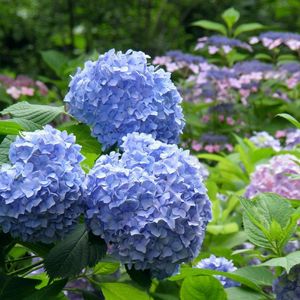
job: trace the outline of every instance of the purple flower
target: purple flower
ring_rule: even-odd
[[[276,296],[276,300],[299,300],[300,298],[300,265],[295,265],[290,271],[288,275],[285,271],[278,279],[274,280],[273,287],[273,292]]]
[[[249,61],[245,61],[236,63],[233,67],[234,72],[238,73],[239,74],[245,74],[261,72],[266,72],[271,71],[273,70],[273,66],[270,64],[264,63],[257,60],[253,60]]]
[[[229,273],[233,272],[238,269],[234,266],[234,265],[232,261],[227,259],[223,257],[217,257],[213,255],[212,255],[208,258],[203,259],[194,267],[204,269],[215,270],[225,272],[229,272]],[[218,279],[224,287],[225,288],[233,287],[241,285],[239,283],[232,280],[224,276],[220,275],[214,275],[214,277]]]
[[[150,135],[133,133],[125,137],[121,146],[123,154],[113,153],[100,157],[87,177],[86,210],[86,222],[93,234],[101,236],[110,246],[110,252],[123,263],[138,270],[150,269],[153,275],[159,278],[163,278],[171,275],[176,272],[180,263],[190,261],[198,255],[204,238],[206,226],[211,218],[211,206],[206,189],[202,182],[201,167],[197,159],[189,155],[189,151],[184,151],[175,145],[170,145],[154,140]]]
[[[276,193],[284,197],[292,199],[300,199],[300,179],[296,179],[291,176],[294,175],[300,175],[300,169],[299,160],[296,156],[285,154],[287,155],[278,155],[271,158],[269,162],[265,164],[258,165],[255,170],[251,175],[251,181],[249,185],[246,190],[245,196],[248,198],[252,198],[260,193],[269,192]]]
[[[83,70],[79,69],[69,84],[70,89],[64,100],[68,105],[70,114],[76,118],[92,127],[92,133],[106,149],[116,144],[120,144],[123,136],[132,132],[141,132],[151,134],[154,138],[167,143],[177,143],[179,135],[182,131],[184,124],[182,110],[180,104],[182,100],[175,86],[170,79],[170,74],[163,70],[147,64],[147,57],[144,53],[129,50],[125,53],[110,50],[94,62],[86,62]]]
[[[48,125],[41,130],[24,133],[10,145],[9,156],[12,165],[2,165],[0,172],[0,225],[5,233],[9,232],[14,237],[24,241],[50,243],[60,239],[72,229],[82,211],[82,187],[84,179],[84,173],[80,166],[83,157],[80,153],[80,146],[75,143],[75,136],[59,131]]]
[[[300,143],[300,129],[296,129],[296,130],[291,131],[287,133],[286,138],[285,145],[287,146],[285,147],[288,151],[289,150],[296,148]]]
[[[260,148],[271,148],[276,151],[280,151],[281,147],[280,145],[280,141],[276,139],[268,133],[264,131],[260,131],[262,132],[255,132],[253,136],[248,139],[257,147]]]

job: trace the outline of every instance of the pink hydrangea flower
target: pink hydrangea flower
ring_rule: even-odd
[[[287,198],[292,199],[300,199],[300,179],[294,178],[293,175],[300,175],[300,160],[296,157],[292,155],[287,154],[283,155],[274,156],[268,163],[257,166],[255,171],[251,175],[251,181],[246,190],[245,196],[248,198],[254,198],[258,193],[270,192],[275,193]]]
[[[17,99],[21,96],[21,91],[17,88],[14,86],[9,87],[7,90],[6,88],[6,93],[9,94],[12,98]]]

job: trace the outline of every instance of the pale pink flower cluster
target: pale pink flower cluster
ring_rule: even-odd
[[[294,177],[300,175],[300,160],[296,157],[289,154],[274,156],[268,163],[259,165],[257,166],[255,171],[251,175],[251,181],[249,185],[246,190],[245,196],[248,198],[254,198],[258,193],[270,192],[278,194],[286,198],[300,200],[300,179]]]
[[[22,96],[27,96],[31,97],[35,95],[37,91],[40,95],[44,96],[48,94],[48,89],[46,85],[42,82],[40,81],[35,81],[28,77],[29,76],[20,75],[15,78],[15,79],[5,75],[0,75],[0,86],[3,86],[5,89],[7,94],[11,96],[13,98],[17,100],[18,99]]]

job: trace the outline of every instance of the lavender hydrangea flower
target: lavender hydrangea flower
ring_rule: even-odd
[[[251,175],[251,181],[249,185],[246,190],[245,196],[248,198],[252,198],[260,193],[269,192],[276,193],[284,197],[292,199],[300,199],[300,179],[296,179],[291,176],[300,173],[300,166],[299,164],[300,160],[296,157],[292,155],[287,154],[285,155],[279,155],[272,157],[268,163],[257,166],[255,171]]]
[[[270,64],[264,63],[257,60],[253,60],[249,61],[245,61],[236,63],[233,67],[234,72],[238,73],[239,74],[245,74],[261,72],[266,72],[271,71],[273,70],[273,66]]]
[[[299,300],[300,298],[300,265],[295,265],[290,271],[288,275],[285,271],[278,279],[274,280],[273,287],[273,292],[276,296],[276,300]]]
[[[238,269],[234,266],[234,265],[232,261],[227,259],[223,257],[217,257],[214,255],[212,255],[208,258],[202,259],[195,267],[197,268],[215,270],[225,272],[233,272]],[[218,279],[224,287],[225,288],[233,287],[241,285],[239,283],[232,280],[224,276],[220,275],[214,275],[214,277]]]
[[[275,151],[279,151],[281,149],[280,142],[280,141],[276,139],[268,133],[264,131],[260,131],[262,132],[255,132],[255,134],[251,137],[249,139],[256,147],[261,148],[271,148],[275,150]]]
[[[229,53],[233,48],[240,48],[251,52],[252,51],[252,47],[248,44],[240,40],[226,37],[224,36],[214,35],[212,36],[199,38],[195,49],[196,50],[203,49],[201,48],[208,47],[209,54],[214,54],[222,49],[225,53]]]
[[[291,131],[287,133],[286,137],[285,146],[286,144],[285,148],[288,150],[290,150],[296,148],[299,144],[300,146],[300,129],[296,129],[296,130]]]
[[[170,79],[170,74],[161,69],[147,65],[147,57],[144,53],[129,50],[125,53],[110,50],[94,62],[90,61],[86,62],[83,70],[79,69],[69,84],[70,89],[64,100],[69,105],[69,112],[76,118],[92,127],[92,133],[106,149],[116,144],[120,144],[122,137],[131,132],[141,132],[151,134],[154,138],[167,143],[177,143],[179,135],[182,131],[184,124],[182,111],[180,104],[182,100],[175,86]]]
[[[121,146],[124,154],[113,153],[100,157],[87,177],[86,210],[86,222],[93,234],[101,236],[110,246],[110,252],[123,263],[138,270],[150,269],[153,276],[163,278],[171,275],[176,271],[180,263],[190,261],[198,255],[205,233],[206,226],[211,218],[211,206],[206,189],[202,182],[202,178],[200,170],[201,166],[196,158],[189,155],[189,151],[184,151],[175,145],[169,145],[153,139],[151,135],[132,133],[125,137]]]
[[[83,157],[80,153],[80,146],[75,143],[75,136],[59,131],[49,126],[45,126],[44,129],[26,133],[16,139],[10,146],[9,157],[12,165],[7,164],[3,165],[0,171],[0,225],[5,233],[9,232],[14,237],[25,241],[50,243],[60,239],[73,228],[82,210],[82,185],[84,181],[84,173],[80,166]]]

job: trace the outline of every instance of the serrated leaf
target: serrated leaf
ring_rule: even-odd
[[[96,237],[88,233],[88,232],[84,224],[78,224],[75,228],[66,238],[51,249],[45,259],[45,269],[51,279],[60,277],[64,278],[73,276],[79,273],[86,266],[92,267],[106,254],[106,244],[100,237]]]
[[[243,33],[256,30],[260,30],[264,28],[264,26],[262,24],[258,23],[249,23],[240,25],[238,27],[237,26],[234,32],[234,36],[237,36]]]
[[[34,131],[42,128],[42,126],[33,122],[30,120],[25,119],[21,118],[13,118],[12,121],[18,124],[26,131]]]
[[[190,276],[185,279],[182,284],[180,292],[180,299],[183,300],[214,300],[218,299],[219,300],[226,300],[227,298],[225,291],[221,283],[215,278],[211,276]]]
[[[259,266],[272,266],[274,267],[279,266],[284,267],[288,274],[293,265],[294,266],[300,264],[300,251],[296,251],[296,252],[291,253],[284,257],[274,258],[263,263]]]
[[[29,296],[28,296],[23,300],[53,300],[61,291],[68,281],[65,279],[62,280],[56,281],[54,282],[50,285],[44,287],[39,290],[35,291],[34,293]]]
[[[219,32],[223,34],[223,35],[227,35],[227,31],[225,26],[220,23],[214,22],[207,20],[202,20],[192,23],[193,26],[203,27],[202,28]]]
[[[25,101],[23,101],[10,106],[3,110],[0,114],[4,115],[8,114],[14,118],[19,118],[29,120],[34,123],[41,125],[44,125],[54,120],[59,114],[64,113],[64,107],[62,106],[56,107],[58,106],[39,105],[35,104],[31,104]]]
[[[149,300],[149,295],[143,291],[125,283],[100,283],[99,285],[101,288],[103,295],[104,293],[105,300],[126,300],[130,299],[135,300]]]
[[[231,29],[235,23],[239,20],[240,16],[240,14],[237,10],[233,8],[228,8],[230,9],[225,10],[222,15],[223,20],[225,21],[229,29]]]
[[[35,291],[35,286],[39,284],[40,280],[16,277],[9,276],[2,274],[0,274],[0,299],[3,300],[10,300],[23,299],[27,296]]]

